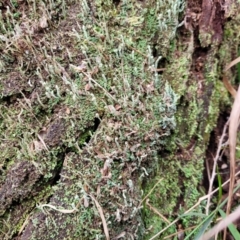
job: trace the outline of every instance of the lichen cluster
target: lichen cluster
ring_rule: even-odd
[[[149,203],[171,219],[176,216],[175,207],[186,208],[192,205],[200,195],[197,188],[201,178],[204,154],[211,130],[215,124],[218,112],[206,114],[206,121],[199,127],[199,116],[217,107],[220,102],[212,96],[218,96],[218,87],[210,97],[215,100],[208,111],[194,92],[200,90],[197,82],[189,80],[189,73],[193,51],[190,32],[188,44],[179,43],[175,37],[179,22],[179,15],[184,9],[185,5],[183,1],[105,1],[101,0],[91,1],[29,1],[23,2],[11,0],[0,6],[0,52],[1,115],[0,126],[1,146],[0,209],[2,236],[10,238],[21,231],[21,239],[63,239],[105,239],[102,219],[94,199],[100,204],[112,239],[119,235],[126,239],[148,239],[164,227],[166,223],[153,212],[147,203]],[[213,90],[217,85],[217,63],[212,65],[213,57],[208,61],[205,74]],[[199,137],[206,128],[206,135],[203,140]],[[147,202],[141,200],[150,192]],[[183,52],[181,56],[177,55],[177,51]],[[150,191],[158,181],[157,187]],[[179,203],[182,198],[187,200]]]

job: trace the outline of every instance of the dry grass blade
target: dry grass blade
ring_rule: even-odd
[[[235,98],[230,116],[229,125],[229,138],[230,158],[230,177],[229,196],[229,201],[228,201],[226,214],[228,215],[230,213],[232,202],[232,198],[234,185],[235,177],[235,162],[237,134],[238,126],[240,115],[240,87],[239,87]],[[239,62],[240,62],[240,57],[238,57],[229,64],[225,69],[225,71],[226,71]],[[226,228],[224,231],[224,235],[223,239],[225,240],[226,238]]]
[[[110,240],[109,232],[108,229],[105,217],[104,216],[102,208],[98,202],[93,196],[89,194],[89,195],[94,202],[97,208],[99,213],[102,220],[104,232],[106,237],[106,240]]]
[[[184,212],[183,216],[184,215],[190,212],[195,208],[200,205],[201,202],[209,198],[209,195],[212,195],[218,191],[220,187],[216,188],[215,190],[208,194],[200,198],[199,199],[197,203],[185,212]],[[159,232],[149,239],[150,240],[156,239],[156,238],[170,227],[175,224],[179,221],[180,217],[177,218],[167,226]],[[221,187],[222,187],[229,183],[230,180],[228,180],[222,184]],[[235,177],[239,175],[240,173],[240,171],[238,171],[235,175]]]
[[[38,133],[37,135],[38,137],[41,142],[46,150],[47,151],[49,152],[49,150],[46,144],[42,138]]]
[[[155,208],[149,203],[149,199],[147,199],[146,202],[146,204],[150,209],[151,210],[155,213],[160,217],[164,220],[162,221],[164,221],[168,224],[172,223],[165,217]]]
[[[52,209],[56,211],[61,213],[66,214],[74,213],[78,211],[76,208],[72,209],[59,209],[53,205],[49,204],[42,204],[38,206],[38,208],[43,210],[44,207],[47,207]]]
[[[182,233],[183,232],[185,232],[193,229],[197,227],[195,226],[190,227],[185,229],[179,230],[177,232],[163,238],[164,240],[167,239],[171,239],[169,238],[173,239],[171,238]]]
[[[97,82],[89,75],[84,72],[82,72],[85,76],[93,82],[106,93],[106,95],[112,99],[116,102],[118,102],[117,99],[116,99],[103,87]]]
[[[158,181],[152,188],[147,195],[143,198],[141,202],[139,203],[138,208],[141,207],[142,204],[148,197],[153,191],[158,184],[164,179],[160,178]]]
[[[215,235],[225,228],[230,224],[240,218],[240,207],[238,207],[235,211],[219,222],[216,226],[211,229],[206,233],[202,236],[200,240],[208,240]]]
[[[240,57],[237,58],[230,63],[230,64],[226,66],[225,71],[229,70],[230,68],[240,62]]]
[[[233,97],[234,99],[236,96],[236,91],[227,79],[226,75],[224,74],[223,78],[223,82],[225,87],[230,93]]]
[[[232,202],[232,198],[234,185],[235,177],[235,162],[237,134],[238,126],[240,115],[240,88],[239,86],[237,93],[232,109],[229,122],[229,138],[230,158],[230,177],[229,196],[229,200],[227,206],[227,210],[226,214],[228,215],[230,213]],[[224,234],[224,239],[226,239],[226,230]]]
[[[24,222],[18,232],[18,236],[20,236],[27,224],[28,224],[30,216],[32,215],[30,213],[26,218]]]

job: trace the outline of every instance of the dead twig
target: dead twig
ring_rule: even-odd
[[[224,138],[226,135],[227,128],[228,124],[228,121],[224,126],[223,132],[219,141],[218,147],[215,158],[214,159],[214,163],[212,172],[210,180],[208,192],[208,196],[206,210],[206,215],[210,214],[209,213],[210,204],[211,196],[212,188],[213,184],[216,174],[217,161],[218,161],[222,147],[224,139]]]

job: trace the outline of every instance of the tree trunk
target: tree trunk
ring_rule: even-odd
[[[221,79],[222,68],[237,56],[239,39],[238,28],[240,19],[238,13],[239,5],[238,1],[170,1],[85,0],[81,1],[67,0],[58,2],[52,1],[14,1],[4,0],[0,5],[1,12],[0,19],[1,124],[0,181],[0,239],[149,239],[158,233],[181,213],[193,206],[204,193],[198,189],[202,183],[206,154],[210,137],[220,114],[225,112],[231,101]],[[185,228],[200,222],[199,218],[185,217],[182,221]],[[160,239],[178,229],[175,225],[163,232]],[[237,74],[233,71],[227,77],[231,80]],[[199,207],[198,212],[206,213]],[[161,217],[157,211],[167,218]]]

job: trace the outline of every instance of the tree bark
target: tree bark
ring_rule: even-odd
[[[220,113],[225,112],[230,100],[229,96],[221,81],[221,71],[238,53],[239,2],[235,1],[182,1],[112,1],[92,0],[81,1],[68,0],[57,3],[50,1],[27,2],[19,1],[4,1],[0,6],[2,14],[0,28],[1,113],[0,194],[0,239],[149,239],[155,235],[177,216],[194,205],[202,194],[199,190],[203,178],[204,162],[211,134],[215,127]],[[200,219],[185,218],[185,227],[198,223]],[[177,225],[163,233],[162,237],[176,231]],[[228,76],[229,80],[234,79],[234,70]],[[167,218],[160,217],[157,211]]]

